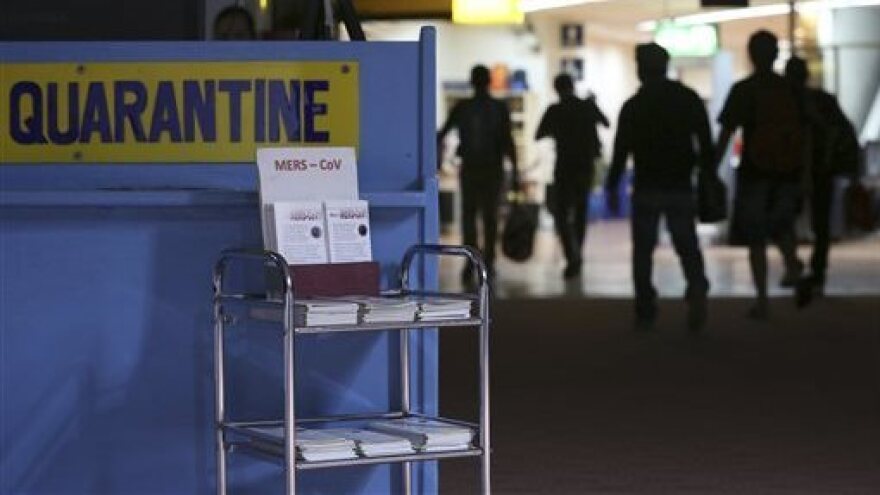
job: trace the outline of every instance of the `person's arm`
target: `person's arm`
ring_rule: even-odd
[[[590,96],[589,100],[592,104],[594,110],[596,114],[596,118],[597,122],[601,123],[604,127],[608,128],[610,126],[610,122],[606,116],[598,106],[595,99],[595,96]]]
[[[726,125],[722,125],[721,129],[718,136],[717,141],[716,155],[713,162],[716,170],[722,165],[722,162],[727,153],[733,133],[735,132],[735,128],[727,127]]]
[[[453,107],[448,116],[444,124],[437,134],[439,140],[443,140],[453,127],[457,127],[459,116],[461,109],[461,101]]]
[[[717,158],[715,154],[714,144],[712,140],[708,115],[705,106],[699,96],[694,93],[692,102],[694,115],[695,132],[699,149],[699,165],[702,173],[712,173],[716,170]]]
[[[501,113],[502,117],[502,137],[504,144],[504,154],[510,159],[512,167],[512,182],[511,187],[516,191],[520,191],[520,186],[517,156],[515,145],[512,134],[512,128],[509,110],[507,106],[504,102],[500,102]]]
[[[442,128],[438,131],[436,140],[437,158],[436,156],[438,170],[441,168],[445,151],[445,138],[452,128],[457,126],[460,110],[460,103],[455,105],[449,114]]]
[[[621,111],[618,121],[618,125],[614,143],[613,155],[610,168],[606,177],[605,186],[606,200],[609,210],[615,213],[619,211],[619,198],[617,193],[620,179],[625,169],[627,160],[632,150],[631,119],[629,108],[629,104],[625,104]]]
[[[554,106],[550,106],[543,114],[537,129],[535,137],[535,140],[539,140],[548,137],[552,136],[553,132],[552,133],[553,111]]]
[[[718,117],[718,122],[722,125],[716,142],[716,155],[714,161],[716,170],[721,167],[723,159],[727,154],[731,139],[737,128],[742,125],[744,120],[742,107],[744,106],[743,97],[738,85],[735,85],[731,90]]]

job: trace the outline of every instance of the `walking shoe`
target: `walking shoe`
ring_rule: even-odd
[[[657,315],[657,309],[653,302],[649,304],[637,305],[635,315],[634,330],[641,333],[654,331],[654,325]]]
[[[634,324],[634,331],[638,333],[650,333],[654,331],[654,324],[655,320],[654,318],[636,317]]]
[[[795,300],[797,308],[801,309],[809,305],[813,299],[814,285],[812,279],[805,277],[799,280],[795,288]]]
[[[707,300],[705,296],[692,298],[688,302],[687,327],[689,333],[694,334],[701,333],[705,327],[707,318]]]
[[[755,303],[750,309],[747,314],[749,318],[760,321],[766,321],[769,317],[769,309],[767,301],[763,300]]]
[[[563,279],[570,279],[575,278],[581,275],[581,269],[582,267],[580,263],[569,263],[566,267],[563,272]]]
[[[789,270],[787,269],[780,281],[780,286],[784,288],[796,288],[796,287],[801,279],[802,274],[804,270],[804,266],[803,262],[797,260],[796,268],[793,270]]]
[[[823,297],[824,295],[825,279],[824,275],[812,274],[808,277],[812,286],[812,290],[813,296],[818,297]]]

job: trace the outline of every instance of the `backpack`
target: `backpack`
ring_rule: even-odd
[[[804,151],[805,137],[801,106],[793,88],[780,78],[756,88],[756,100],[755,127],[749,138],[748,148],[747,152],[756,169],[772,176],[785,176],[793,174],[802,168],[804,161]]]
[[[830,175],[843,175],[854,176],[859,173],[862,161],[862,151],[855,128],[843,112],[835,96],[822,90],[811,90],[808,109],[815,123],[812,139],[817,140],[814,144],[816,163],[812,164],[816,171]]]
[[[837,175],[855,175],[859,173],[861,162],[861,147],[854,127],[851,122],[844,117],[838,121],[834,127],[829,145],[829,163],[831,173]]]
[[[469,102],[464,113],[459,130],[461,142],[456,153],[467,162],[480,163],[487,165],[500,159],[503,154],[503,117],[502,113],[504,110],[503,103],[492,99],[481,99],[473,98]]]

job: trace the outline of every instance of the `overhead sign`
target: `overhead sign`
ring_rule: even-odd
[[[673,22],[665,22],[658,25],[654,37],[656,43],[664,47],[672,57],[705,57],[714,55],[718,49],[718,39],[716,26],[710,25],[677,25]]]
[[[206,163],[253,162],[258,146],[357,146],[359,138],[359,68],[357,62],[309,62],[241,61],[235,62],[23,63],[0,63],[0,163]]]

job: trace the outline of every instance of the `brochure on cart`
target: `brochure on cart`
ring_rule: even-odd
[[[259,174],[260,210],[264,245],[266,249],[278,252],[292,265],[372,262],[371,233],[368,203],[359,199],[355,152],[353,148],[311,148],[263,148],[257,150],[257,162]]]
[[[411,417],[399,419],[376,421],[369,424],[369,429],[406,438],[411,442],[414,448],[421,452],[444,452],[464,450],[469,449],[474,437],[474,431],[470,428],[429,419]]]

